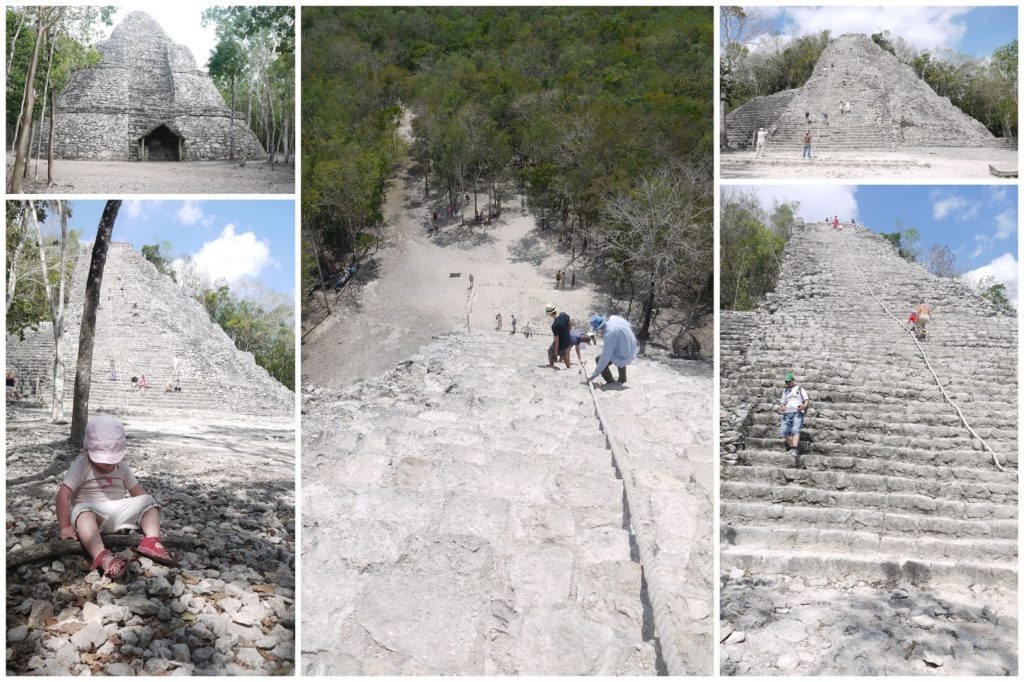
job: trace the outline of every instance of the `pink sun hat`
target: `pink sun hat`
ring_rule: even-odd
[[[120,420],[112,416],[100,415],[89,419],[87,424],[83,444],[86,452],[92,461],[101,464],[117,464],[123,459],[126,447],[126,438],[124,428]]]

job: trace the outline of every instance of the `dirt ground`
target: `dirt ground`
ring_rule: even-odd
[[[799,150],[772,151],[769,145],[764,160],[755,159],[753,151],[723,152],[720,158],[720,177],[724,179],[821,178],[851,179],[894,178],[935,179],[985,178],[991,180],[1002,180],[990,174],[989,163],[1001,169],[1008,168],[1017,169],[1018,155],[1016,150],[987,148],[929,148],[903,149],[894,152],[882,151],[867,151],[855,153],[820,151],[813,160],[803,160]]]
[[[496,328],[496,314],[502,314],[502,329],[511,331],[511,315],[516,315],[519,331],[528,323],[534,333],[548,334],[550,324],[543,308],[550,301],[582,327],[593,312],[623,314],[600,281],[601,274],[573,268],[572,246],[559,243],[558,229],[543,230],[518,195],[504,201],[502,214],[489,225],[461,225],[459,216],[448,217],[443,196],[434,190],[425,199],[422,179],[403,168],[388,195],[385,210],[389,242],[365,263],[356,278],[337,293],[317,291],[303,296],[302,382],[333,389],[386,371],[416,351],[432,337],[443,332]],[[663,310],[653,337],[667,348],[671,346],[670,324],[679,311]],[[705,356],[713,357],[713,320],[708,319],[696,333]],[[441,216],[437,235],[428,234],[433,211]],[[556,289],[556,271],[564,271],[569,281]],[[461,208],[473,216],[473,196]],[[486,194],[476,197],[481,210],[486,204]],[[575,271],[577,282],[573,288],[571,278]]]
[[[46,162],[41,163],[36,174],[33,160],[29,164],[29,179],[23,183],[24,193],[70,194],[293,194],[295,190],[295,165],[281,163],[271,168],[265,163],[249,160],[243,169],[235,162],[222,161],[210,162],[165,162],[161,163],[111,162],[72,160],[55,160],[54,165],[54,185],[46,186]],[[8,186],[13,157],[9,152],[7,160],[7,178]]]

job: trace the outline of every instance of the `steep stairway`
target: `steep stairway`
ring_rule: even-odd
[[[650,675],[666,671],[665,650],[684,652],[684,670],[707,675],[711,668],[712,624],[710,372],[642,359],[631,367],[627,389],[596,389],[608,430],[616,436],[635,494],[631,508],[579,368],[555,371],[546,366],[547,339],[487,333],[442,335],[391,371],[343,390],[305,389],[303,399],[303,661],[306,674],[391,674]],[[703,428],[688,428],[689,419],[669,420],[684,399],[703,420]],[[657,546],[656,566],[640,566],[641,542]],[[649,442],[636,437],[661,423],[661,435]],[[661,607],[648,596],[657,579]],[[668,631],[656,631],[655,623],[669,623]]]
[[[830,42],[819,58],[808,81],[796,91],[786,91],[787,106],[781,110],[766,98],[757,98],[727,116],[727,129],[735,124],[738,130],[746,125],[745,108],[765,114],[756,125],[766,125],[770,134],[766,155],[800,153],[804,132],[811,131],[815,151],[894,150],[903,147],[1006,147],[1007,141],[997,139],[978,121],[966,115],[946,98],[939,96],[909,68],[862,34],[844,34]],[[841,113],[840,101],[851,101],[850,113]],[[828,113],[827,123],[821,113]]]
[[[294,413],[294,394],[256,364],[251,354],[239,351],[231,340],[210,318],[204,307],[184,294],[168,276],[162,274],[128,244],[113,243],[109,246],[96,321],[90,394],[90,411],[120,414],[160,414],[178,411],[291,419]],[[7,364],[30,387],[35,399],[48,405],[52,393],[49,384],[53,355],[52,326],[47,322],[21,340],[8,336]],[[91,254],[91,244],[80,251],[71,280],[64,331],[65,409],[69,411],[74,389],[80,326]],[[150,389],[134,390],[129,378],[145,374]],[[166,383],[172,383],[179,378],[182,392],[165,392]],[[110,360],[115,362],[117,381],[109,380]]]
[[[1015,583],[1017,552],[1017,451],[1016,320],[1001,315],[957,281],[939,279],[898,257],[886,241],[864,229],[845,226],[839,232],[817,223],[794,235],[781,266],[778,290],[756,311],[757,329],[742,362],[722,356],[722,414],[750,411],[740,439],[722,448],[721,495],[722,565],[794,573],[896,578],[901,576],[938,582]],[[783,389],[782,375],[792,369],[814,403],[804,426],[806,448],[798,462],[787,454],[778,433],[779,417],[774,410]],[[920,299],[932,305],[933,318],[924,351],[945,389],[980,437],[995,451],[1001,470],[943,397],[912,338],[883,310],[881,302],[902,322]]]

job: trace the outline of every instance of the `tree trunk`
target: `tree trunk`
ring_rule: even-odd
[[[82,447],[85,429],[88,419],[88,406],[91,383],[91,373],[96,315],[99,304],[103,273],[114,224],[121,204],[121,200],[108,200],[106,204],[98,226],[97,236],[93,246],[89,273],[86,285],[85,300],[80,329],[74,396],[70,443],[75,448]]]
[[[8,79],[9,79],[15,53],[16,44],[25,21],[25,17],[27,13],[27,9],[22,9],[19,15],[19,21],[16,29],[8,47],[8,60],[6,66],[6,74]]]
[[[229,161],[234,161],[235,157],[234,119],[235,107],[235,76],[232,72],[231,79],[231,117],[229,125]]]
[[[51,73],[53,56],[55,43],[54,36],[48,34],[45,38],[49,43],[49,52],[46,73],[44,81],[44,89],[42,103],[39,115],[38,126],[40,132],[37,135],[37,143],[35,155],[35,161],[33,169],[33,182],[38,178],[38,168],[41,155],[42,125],[43,118],[47,105],[47,98],[49,94],[49,90]]]
[[[55,105],[56,96],[55,95],[50,98],[50,121],[48,139],[48,146],[47,187],[51,186],[53,182],[53,170],[54,154],[53,150],[54,144],[54,134],[55,118],[56,114]]]
[[[22,193],[22,175],[27,171],[27,158],[30,140],[26,127],[31,127],[32,113],[36,98],[33,86],[39,58],[39,52],[43,35],[66,11],[67,7],[60,8],[50,23],[44,23],[43,14],[47,8],[39,7],[38,12],[37,29],[36,38],[26,77],[25,87],[26,91],[19,119],[21,123],[15,142],[15,159],[13,167],[10,188],[11,193]]]
[[[8,263],[9,268],[8,275],[7,290],[6,311],[8,311],[12,303],[16,289],[17,279],[17,268],[25,243],[28,238],[28,206],[23,204],[22,224],[18,237],[18,241]]]
[[[641,349],[641,353],[645,352],[646,344],[650,336],[650,328],[655,297],[655,282],[652,278],[648,292],[643,304],[641,328],[637,336]]]
[[[52,380],[53,390],[51,410],[51,421],[62,422],[64,418],[63,404],[64,366],[62,355],[63,345],[63,325],[65,276],[65,248],[67,232],[67,218],[66,207],[63,202],[58,200],[57,205],[60,216],[62,232],[60,250],[59,288],[56,297],[50,284],[44,246],[40,227],[35,211],[34,202],[29,201],[29,209],[35,226],[43,279],[47,298],[50,308],[55,347]]]

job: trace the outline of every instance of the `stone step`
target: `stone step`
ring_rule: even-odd
[[[773,549],[727,546],[723,543],[721,551],[721,565],[737,567],[754,572],[824,577],[834,581],[853,575],[865,580],[875,580],[894,585],[901,582],[963,585],[978,584],[1016,584],[1016,562],[991,562],[895,559],[886,554],[824,554],[811,549]]]
[[[781,525],[773,519],[770,527],[759,525],[730,526],[725,530],[732,544],[738,547],[748,546],[763,547],[790,547],[800,551],[818,550],[822,555],[837,554],[862,554],[867,555],[884,554],[904,559],[952,561],[964,560],[982,563],[998,563],[1010,566],[1015,565],[1017,554],[1015,539],[981,538],[949,538],[898,536],[846,529],[791,527]]]
[[[846,457],[807,453],[801,455],[800,466],[809,471],[836,471],[884,476],[890,475],[908,478],[917,478],[935,482],[957,482],[1002,483],[1010,479],[1011,475],[999,471],[992,465],[991,458],[986,460],[976,456],[977,466],[935,466],[930,462],[923,464],[916,464],[897,457]],[[744,466],[753,468],[768,467],[785,467],[793,465],[794,458],[782,452],[781,442],[775,451],[745,449],[740,452],[740,463]],[[976,455],[975,450],[965,454]],[[729,474],[723,469],[723,476]]]
[[[812,448],[814,454],[837,456],[866,456],[891,457],[895,453],[910,452],[915,457],[913,461],[920,464],[928,461],[954,463],[974,459],[965,448],[966,442],[960,439],[935,439],[923,442],[897,436],[883,436],[861,443],[840,442],[826,439],[832,437],[828,432],[818,433],[809,422],[805,430],[814,435]],[[1001,465],[1007,462],[1016,463],[1016,454],[1015,441],[1008,443],[985,440],[998,455]],[[780,449],[782,440],[778,435],[776,438],[763,438],[749,437],[745,439],[746,447],[764,450]],[[979,445],[977,460],[991,460],[991,453],[982,452]]]
[[[893,537],[909,537],[914,539],[924,536],[959,538],[996,538],[1014,542],[1017,536],[1017,520],[967,520],[880,511],[856,510],[807,506],[778,506],[743,502],[723,501],[721,505],[721,520],[723,527],[763,526],[767,525],[785,527],[840,529],[878,533]]]
[[[810,470],[787,467],[772,467],[730,466],[722,469],[722,481],[739,481],[758,484],[769,484],[798,487],[818,491],[822,490],[855,493],[869,493],[919,495],[938,500],[962,501],[972,503],[1015,504],[1017,500],[1017,484],[1013,482],[984,482],[934,481],[918,477],[910,478],[889,474],[882,475],[849,473],[845,471],[823,470]]]
[[[766,503],[805,506],[816,506],[847,509],[886,510],[927,515],[937,515],[954,519],[981,519],[1004,520],[1016,518],[1016,504],[1010,504],[966,502],[942,499],[937,500],[923,495],[898,493],[856,492],[763,483],[723,480],[720,487],[721,500],[738,501],[762,501]]]

